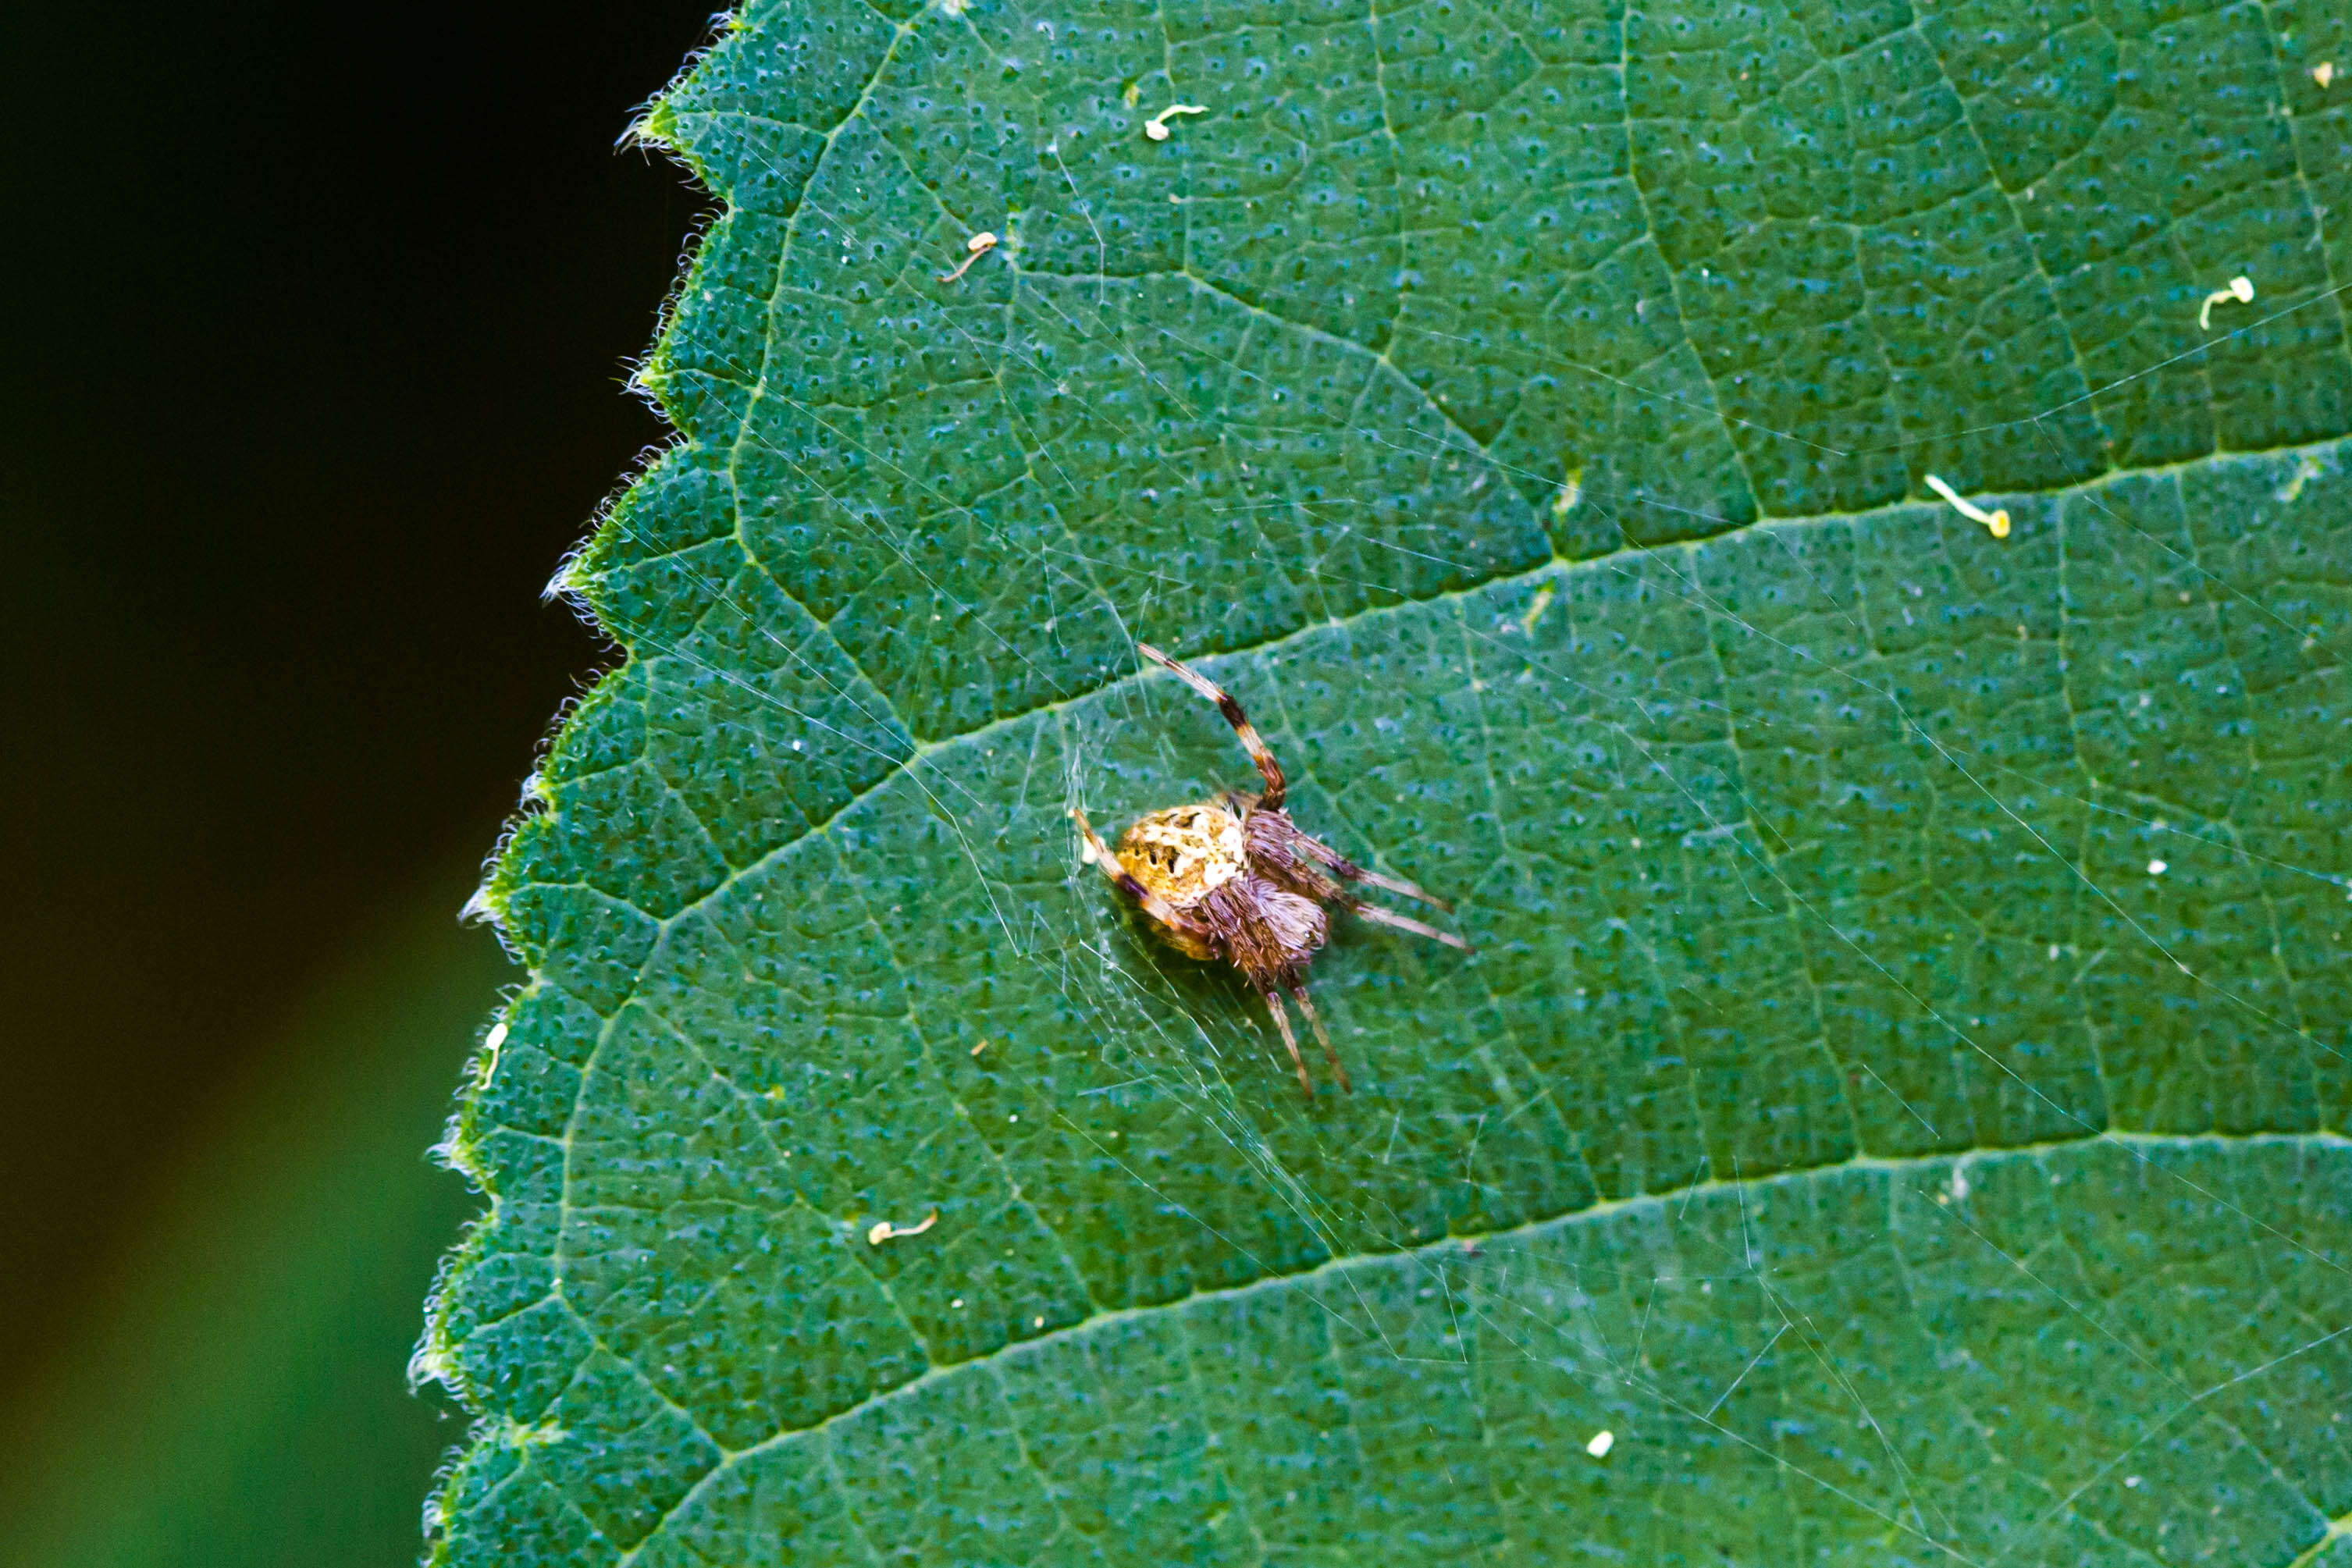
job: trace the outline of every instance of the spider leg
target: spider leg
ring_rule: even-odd
[[[1309,855],[1328,868],[1343,882],[1363,883],[1423,903],[1446,913],[1452,913],[1452,904],[1410,883],[1384,876],[1357,864],[1312,836],[1301,833],[1299,837],[1300,847]]]
[[[1465,952],[1472,951],[1467,942],[1456,936],[1438,930],[1421,922],[1362,901],[1350,900],[1347,906],[1359,917],[1435,940]]]
[[[1097,835],[1082,810],[1074,807],[1069,811],[1078,827],[1087,846],[1086,859],[1098,866],[1108,879],[1138,903],[1149,916],[1171,927],[1204,939],[1214,936],[1211,927],[1171,905],[1152,893],[1128,872],[1115,852]]]
[[[1286,988],[1290,996],[1308,1022],[1323,1051],[1343,1092],[1352,1094],[1351,1082],[1323,1023],[1302,983],[1292,981]]]
[[[1268,811],[1280,808],[1286,790],[1286,780],[1279,765],[1234,698],[1197,672],[1150,645],[1139,643],[1138,653],[1179,677],[1199,694],[1214,704],[1241,740],[1264,779],[1266,788],[1258,804]]]
[[[1294,1063],[1303,1091],[1308,1097],[1313,1098],[1314,1090],[1297,1045],[1294,1031],[1278,993],[1269,988],[1260,992],[1275,1019],[1283,1041]]]

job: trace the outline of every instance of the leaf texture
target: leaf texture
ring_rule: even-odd
[[[751,5],[646,122],[724,198],[643,376],[681,434],[619,501],[565,580],[628,655],[566,719],[481,898],[531,968],[465,1095],[450,1147],[492,1199],[446,1272],[420,1357],[479,1417],[435,1507],[435,1554],[448,1563],[2322,1561],[2352,1530],[2343,1388],[2352,1385],[2352,461],[2343,278],[2352,278],[2352,101],[2312,68],[2352,57],[2347,6],[1611,5],[859,6]],[[1454,897],[1475,957],[1348,925],[1311,975],[1359,1092],[1303,1101],[1236,978],[1160,952],[1074,852],[1071,805],[1108,825],[1248,777],[1214,710],[1134,664],[1138,637],[1194,657],[1240,697],[1293,773],[1297,817],[1356,856]],[[1930,473],[2013,521],[2005,538],[1931,498]]]

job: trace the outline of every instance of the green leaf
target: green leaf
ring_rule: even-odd
[[[482,898],[531,969],[466,1099],[453,1146],[493,1197],[437,1299],[425,1357],[481,1419],[436,1506],[446,1563],[1775,1561],[2263,1563],[2351,1558],[2352,1056],[2352,367],[2337,278],[2352,278],[2352,108],[2315,67],[2352,68],[2347,5],[1577,5],[1104,7],[754,4],[646,122],[724,198],[642,377],[680,429],[563,579],[628,653],[567,719]],[[1296,779],[1296,817],[1353,855],[1454,897],[1475,957],[1346,921],[1311,975],[1357,1092],[1305,1100],[1238,977],[1161,950],[1076,851],[1070,806],[1108,827],[1250,776],[1216,713],[1135,659],[1138,637],[1198,659],[1245,703]],[[2014,520],[2002,538],[1933,496],[1930,474]]]

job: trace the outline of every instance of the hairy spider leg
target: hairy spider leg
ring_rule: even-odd
[[[1315,1092],[1297,1045],[1292,1027],[1279,994],[1271,988],[1260,991],[1277,1025],[1280,1035],[1293,1061],[1303,1092],[1311,1098]]]
[[[1286,983],[1286,988],[1310,1025],[1343,1092],[1352,1095],[1352,1084],[1323,1023],[1302,982],[1293,980]]]
[[[1239,737],[1265,780],[1266,788],[1257,803],[1260,808],[1270,810],[1281,808],[1287,784],[1281,768],[1234,698],[1194,670],[1149,644],[1137,643],[1139,653],[1181,679],[1197,693],[1213,703]]]
[[[1171,927],[1202,939],[1212,938],[1215,933],[1204,923],[1173,907],[1153,894],[1128,872],[1117,855],[1096,833],[1082,810],[1073,806],[1069,813],[1077,824],[1088,849],[1088,858],[1101,869],[1108,879],[1138,902],[1149,916]]]
[[[1465,952],[1473,951],[1465,940],[1456,936],[1438,930],[1423,923],[1360,900],[1349,900],[1346,904],[1354,914],[1362,918],[1435,940]]]
[[[1423,903],[1446,913],[1452,913],[1452,904],[1410,883],[1388,877],[1360,866],[1310,835],[1300,833],[1300,848],[1328,868],[1342,881],[1367,884]]]

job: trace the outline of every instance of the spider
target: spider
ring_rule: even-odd
[[[1287,783],[1277,762],[1235,699],[1191,667],[1144,643],[1139,652],[1217,706],[1264,777],[1262,794],[1225,789],[1214,800],[1150,812],[1128,829],[1116,853],[1098,838],[1081,810],[1070,810],[1085,841],[1084,857],[1139,904],[1162,939],[1193,959],[1227,961],[1239,969],[1270,1009],[1303,1089],[1311,1098],[1315,1092],[1282,999],[1286,992],[1307,1020],[1342,1089],[1352,1093],[1350,1081],[1305,988],[1304,971],[1328,937],[1326,904],[1339,903],[1360,917],[1470,951],[1464,939],[1353,896],[1352,884],[1375,886],[1451,913],[1451,905],[1414,885],[1363,869],[1297,827],[1283,808]]]

